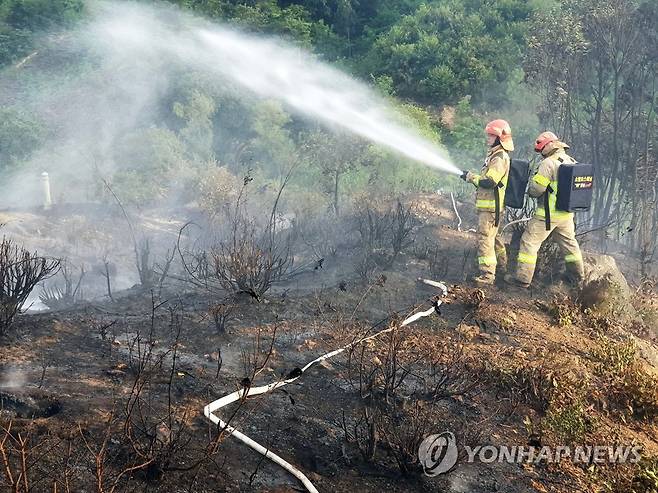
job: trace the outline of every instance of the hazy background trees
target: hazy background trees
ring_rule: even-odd
[[[483,155],[482,123],[494,117],[508,118],[512,123],[519,156],[532,156],[530,144],[539,130],[552,129],[565,138],[577,159],[594,163],[597,175],[595,206],[589,216],[578,219],[583,227],[607,226],[607,237],[625,241],[637,251],[645,247],[658,223],[656,208],[656,120],[658,57],[658,3],[650,0],[533,0],[455,0],[423,2],[415,0],[298,0],[233,1],[178,0],[169,2],[209,18],[233,23],[248,31],[281,35],[366,81],[395,103],[430,139],[447,147],[459,167],[476,168]],[[250,170],[262,190],[277,186],[293,166],[298,166],[289,186],[322,196],[333,213],[340,213],[342,195],[379,187],[401,191],[423,191],[446,185],[446,178],[352,137],[337,135],[293,115],[275,101],[247,101],[198,74],[182,74],[166,91],[152,114],[158,116],[126,132],[107,155],[92,157],[101,170],[105,161],[113,161],[111,180],[121,197],[143,204],[166,199],[198,200],[198,187],[216,168],[240,178]],[[51,70],[37,56],[86,17],[83,0],[0,0],[0,66],[4,66],[0,99],[0,172],[14,172],[34,157],[34,151],[56,131],[37,109],[40,102],[24,97],[40,80],[36,73]],[[58,77],[72,78],[95,73],[96,67],[81,59],[58,60]]]

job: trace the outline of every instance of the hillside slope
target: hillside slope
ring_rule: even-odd
[[[418,307],[428,308],[436,290],[416,282],[420,277],[446,281],[450,290],[440,313],[383,336],[316,367],[283,391],[252,399],[222,411],[235,427],[303,469],[320,491],[573,492],[648,492],[655,488],[658,451],[658,358],[655,293],[635,289],[628,302],[608,299],[583,311],[574,294],[557,281],[523,292],[502,286],[480,289],[467,282],[473,259],[472,211],[461,203],[465,231],[458,231],[449,198],[432,195],[413,198],[418,225],[414,242],[390,262],[369,272],[369,283],[355,276],[352,252],[344,250],[272,289],[261,304],[248,297],[234,300],[225,333],[218,333],[211,318],[218,294],[173,284],[148,293],[136,288],[115,293],[113,301],[101,296],[58,311],[22,315],[0,346],[0,439],[15,479],[21,472],[20,436],[26,439],[31,491],[49,491],[67,481],[74,491],[97,491],[99,480],[108,491],[196,491],[297,491],[301,486],[284,471],[208,425],[202,414],[203,405],[252,382],[257,386],[281,378],[318,356],[398,321]],[[502,461],[469,463],[463,449],[455,469],[435,478],[423,476],[417,461],[418,443],[427,435],[451,431],[460,446],[642,446],[642,461],[638,464],[575,463],[566,459],[559,463],[513,464]],[[54,256],[71,218],[22,215],[4,228],[7,235]],[[147,221],[143,224],[158,224],[165,237],[175,236],[183,217]],[[112,251],[119,258],[131,258],[129,241]],[[122,229],[120,220],[106,222],[108,237]],[[11,485],[6,473],[0,475],[0,485]],[[129,269],[129,260],[117,269]]]

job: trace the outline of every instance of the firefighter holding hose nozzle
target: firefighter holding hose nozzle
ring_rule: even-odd
[[[490,147],[480,174],[465,171],[461,176],[464,181],[471,183],[476,187],[476,207],[478,214],[478,255],[479,275],[473,280],[478,284],[489,285],[494,283],[497,264],[500,272],[506,269],[507,259],[505,246],[498,235],[501,213],[504,208],[505,189],[507,185],[510,166],[510,158],[508,153],[514,150],[511,128],[506,120],[498,119],[488,123],[485,128],[487,143]]]
[[[534,149],[544,157],[536,173],[529,183],[528,196],[538,199],[538,206],[535,215],[528,223],[521,239],[516,276],[510,280],[515,284],[525,288],[529,287],[534,275],[538,251],[543,243],[551,234],[563,253],[568,277],[572,283],[578,285],[582,282],[584,270],[582,255],[575,233],[574,213],[567,210],[560,210],[558,191],[559,172],[562,165],[566,168],[576,164],[575,160],[565,152],[570,147],[553,133],[546,131],[537,136]],[[591,175],[585,180],[575,180],[576,185],[591,190]]]

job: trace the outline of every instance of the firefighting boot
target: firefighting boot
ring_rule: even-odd
[[[492,276],[488,274],[482,273],[481,274],[474,278],[473,281],[476,285],[484,286],[489,285],[493,285],[495,281],[495,277]]]
[[[517,279],[514,275],[510,274],[506,274],[504,278],[505,283],[509,286],[523,289],[527,289],[531,286],[530,285],[529,283],[525,283]]]

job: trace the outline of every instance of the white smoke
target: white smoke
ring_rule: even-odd
[[[0,368],[0,388],[11,389],[16,389],[24,387],[26,383],[26,376],[25,372],[15,368],[12,367]]]
[[[279,100],[291,111],[334,128],[353,133],[439,170],[456,174],[460,171],[447,160],[439,147],[421,137],[387,102],[364,84],[319,61],[310,54],[278,39],[250,35],[196,18],[179,10],[124,2],[99,2],[91,4],[89,20],[78,30],[44,42],[47,54],[37,54],[19,69],[13,67],[0,73],[0,86],[5,102],[40,115],[46,123],[48,137],[41,149],[34,150],[31,162],[11,180],[1,184],[0,207],[39,202],[39,173],[50,171],[55,202],[60,201],[64,188],[69,200],[87,201],[97,199],[97,191],[88,186],[91,177],[110,175],[121,139],[132,130],[151,126],[157,119],[157,111],[178,77],[193,72],[249,98],[266,98]],[[81,66],[66,67],[72,58],[82,61]]]
[[[317,60],[307,53],[279,40],[252,36],[215,25],[192,26],[187,24],[173,26],[157,16],[150,9],[122,4],[114,4],[101,9],[104,13],[90,28],[98,32],[97,40],[111,50],[133,53],[136,58],[167,60],[171,59],[211,73],[235,83],[259,96],[280,100],[299,113],[346,130],[396,151],[400,154],[446,172],[460,174],[460,170],[443,157],[441,149],[424,139],[412,130],[397,123],[400,119],[385,101],[364,84]]]

